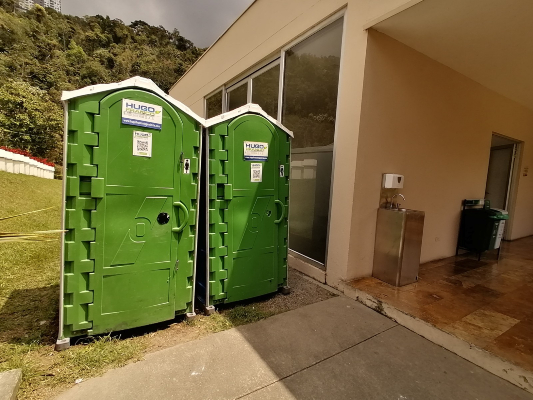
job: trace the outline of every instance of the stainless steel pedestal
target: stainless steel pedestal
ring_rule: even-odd
[[[406,285],[417,281],[418,278],[425,212],[406,209],[385,209],[379,208],[378,212],[374,258],[373,276],[391,285],[398,286]]]

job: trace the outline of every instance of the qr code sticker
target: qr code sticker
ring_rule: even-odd
[[[152,157],[152,134],[148,132],[134,131],[133,134],[133,155],[143,157]]]
[[[252,163],[251,166],[251,182],[262,182],[262,164],[260,163]]]
[[[138,139],[137,142],[137,151],[140,152],[148,152],[149,148],[149,144],[147,140],[142,140]]]

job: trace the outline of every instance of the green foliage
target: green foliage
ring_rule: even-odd
[[[117,19],[96,15],[82,18],[63,14],[37,6],[26,12],[15,12],[14,0],[0,0],[0,145],[17,147],[57,163],[61,163],[62,115],[60,99],[62,90],[73,90],[89,85],[119,81],[138,75],[151,79],[166,92],[199,57],[203,50],[196,47],[176,30],[170,32],[161,26],[152,26],[142,21],[136,21],[128,25]]]
[[[7,79],[0,87],[0,143],[6,146],[26,150],[35,156],[49,158],[53,160],[59,160],[61,155],[61,134],[63,122],[63,115],[61,106],[57,103],[52,101],[44,90],[37,88],[26,82]]]

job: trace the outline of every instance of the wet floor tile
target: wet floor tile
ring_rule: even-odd
[[[482,307],[491,303],[501,297],[503,297],[501,293],[495,290],[488,288],[483,285],[475,285],[471,287],[464,290],[463,294],[471,299],[471,301],[477,304]]]
[[[453,323],[463,318],[469,314],[475,311],[480,307],[478,303],[463,295],[459,295],[453,297],[441,300],[427,306],[423,308],[431,317],[431,323],[438,327],[444,327]]]
[[[449,325],[444,328],[445,331],[450,333],[459,338],[475,345],[482,348],[486,347],[489,344],[500,335],[488,330],[484,329],[478,325],[472,324],[468,322],[463,319]]]
[[[429,269],[420,270],[419,275],[419,281],[436,281],[448,278],[468,271],[469,269],[451,264],[445,264]]]
[[[509,276],[499,275],[497,279],[493,279],[483,282],[483,286],[497,291],[501,293],[508,293],[513,291],[523,285],[523,282],[520,280]]]
[[[506,295],[496,300],[489,304],[484,308],[488,309],[492,311],[497,312],[522,321],[533,320],[533,303],[520,299],[511,298]]]
[[[494,340],[494,341],[484,348],[528,370],[533,370],[533,323],[520,322]]]
[[[479,309],[463,318],[462,321],[478,326],[487,332],[490,332],[494,338],[502,334],[520,322],[519,320],[512,318],[507,315],[484,309]]]

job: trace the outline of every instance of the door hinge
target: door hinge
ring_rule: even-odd
[[[175,271],[178,271],[179,267],[179,260],[177,260],[175,264]]]

